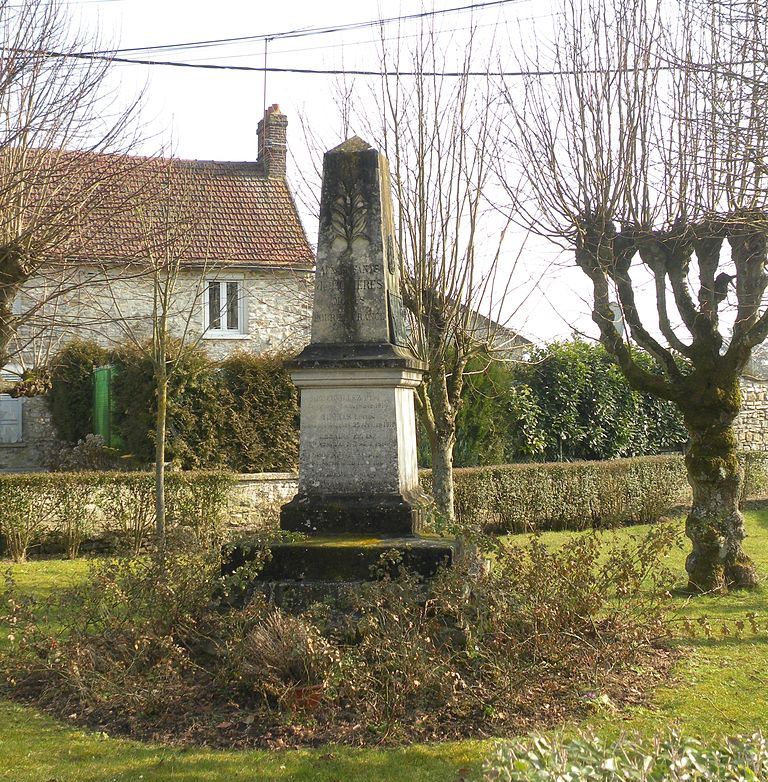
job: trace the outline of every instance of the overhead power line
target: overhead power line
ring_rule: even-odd
[[[484,77],[563,76],[590,73],[605,73],[606,69],[514,70],[469,70],[447,71],[381,70],[304,68],[234,65],[125,58],[83,53],[49,52],[39,52],[40,56],[93,60],[102,60],[120,64],[127,64],[151,66],[163,66],[196,69],[267,73],[288,73],[310,75],[342,75],[388,77],[440,77]],[[611,72],[628,72],[655,70],[671,70],[675,65],[664,63],[656,66],[628,67],[617,69],[611,69]],[[697,65],[701,69],[711,69],[712,65]]]
[[[330,34],[405,22],[447,14],[478,10],[494,7],[521,3],[527,0],[486,0],[486,1],[448,8],[380,19],[321,27],[309,27],[273,33],[185,42],[108,50],[96,50],[82,54],[97,55],[124,54],[146,52],[161,52],[219,46],[225,44],[260,41],[268,41]]]

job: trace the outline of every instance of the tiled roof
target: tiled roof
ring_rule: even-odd
[[[253,162],[193,161],[80,154],[76,163],[67,168],[69,180],[79,179],[76,171],[81,170],[82,180],[97,183],[86,200],[78,226],[58,249],[60,255],[85,261],[139,260],[146,250],[150,224],[160,245],[163,241],[165,215],[172,215],[177,225],[183,225],[183,240],[175,242],[185,263],[251,266],[288,266],[311,267],[314,263],[314,255],[299,219],[293,198],[284,179],[264,177],[260,164]],[[118,171],[100,179],[98,170]]]

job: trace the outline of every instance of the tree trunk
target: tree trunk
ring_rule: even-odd
[[[742,472],[738,461],[733,421],[739,408],[739,391],[737,382],[732,389],[717,389],[709,403],[695,406],[685,405],[683,411],[690,438],[685,458],[689,482],[693,492],[692,508],[687,518],[685,531],[692,544],[692,549],[686,560],[689,590],[696,592],[720,592],[732,588],[751,588],[757,586],[758,578],[754,565],[742,548],[742,542],[746,536],[743,517],[738,508],[742,478]]]
[[[165,451],[168,383],[164,362],[162,362],[162,366],[157,369],[157,407],[155,437],[155,488],[156,534],[159,546],[164,545],[166,526],[165,499]]]
[[[10,300],[6,300],[0,293],[0,370],[8,363],[10,357],[9,352],[9,347],[15,331],[15,319],[12,313],[11,304]]]
[[[438,514],[441,521],[451,523],[454,518],[454,492],[453,469],[453,441],[438,434],[431,444],[432,470],[432,492]]]

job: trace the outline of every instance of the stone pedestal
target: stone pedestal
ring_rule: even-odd
[[[313,534],[344,533],[408,535],[422,531],[425,497],[419,487],[415,447],[414,389],[421,383],[421,370],[404,366],[344,367],[340,359],[337,367],[296,369],[291,376],[301,392],[301,428],[299,490],[297,496],[282,510],[281,525],[283,529]]]

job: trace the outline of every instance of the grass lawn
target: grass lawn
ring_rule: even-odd
[[[315,750],[229,752],[200,749],[173,749],[121,740],[77,730],[30,709],[0,700],[0,778],[22,782],[137,782],[223,782],[227,780],[289,780],[298,782],[405,781],[437,780],[452,782],[474,777],[492,742],[470,741],[433,745],[417,745],[401,749],[365,750],[331,747]],[[676,642],[687,649],[687,658],[676,666],[673,682],[658,690],[653,707],[614,713],[605,707],[587,722],[606,737],[622,732],[645,735],[678,723],[686,732],[700,737],[739,732],[751,732],[768,724],[768,593],[765,587],[759,592],[688,600],[682,597],[674,598],[679,616],[708,617],[717,637],[713,639],[681,637]],[[84,562],[43,561],[13,566],[14,577],[24,589],[43,596],[59,585],[84,577],[87,567]],[[759,566],[764,583],[768,583],[768,509],[747,512],[748,532],[747,550]],[[724,618],[732,623],[754,611],[762,628],[756,637],[747,631],[742,639],[720,636],[719,625]],[[676,573],[683,573],[684,548],[674,552],[670,564]],[[554,546],[565,541],[568,533],[545,534],[545,540]],[[641,528],[608,533],[619,538],[639,532]]]

